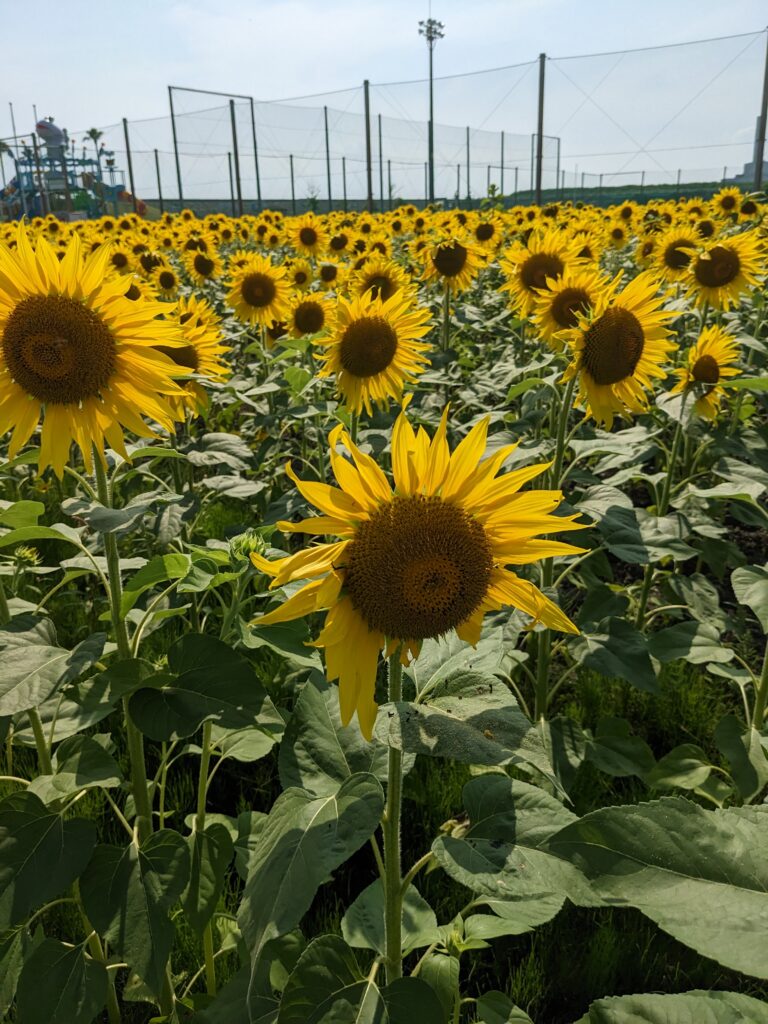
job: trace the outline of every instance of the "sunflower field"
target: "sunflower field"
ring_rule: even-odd
[[[152,222],[130,214],[68,224],[52,218],[0,225],[0,1019],[19,1024],[414,1024],[768,1024],[768,373],[768,206],[730,186],[708,200],[508,208],[487,199],[479,209],[243,216],[167,214]]]

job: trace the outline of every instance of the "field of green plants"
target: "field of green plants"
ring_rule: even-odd
[[[387,213],[168,215],[150,222],[131,214],[67,224],[50,217],[0,226],[0,1019],[15,1024],[716,1024],[768,1023],[768,408],[767,209],[760,199],[726,187],[710,200],[507,208],[488,200],[474,211],[405,206]]]

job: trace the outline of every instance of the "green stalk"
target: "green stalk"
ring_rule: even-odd
[[[549,700],[549,672],[551,652],[551,631],[547,629],[538,633],[534,717],[536,721],[546,719]],[[575,374],[568,383],[564,393],[558,420],[555,454],[549,476],[551,486],[554,490],[559,488],[564,458],[567,422],[572,407],[576,381]],[[552,586],[554,573],[554,558],[546,558],[542,565],[542,589],[546,590]]]
[[[33,732],[38,759],[39,768],[42,775],[52,775],[53,773],[50,752],[45,738],[43,726],[37,709],[33,708],[27,710],[27,714]]]
[[[758,730],[762,729],[765,714],[766,702],[768,698],[768,639],[767,637],[761,673],[756,692],[755,703],[752,718],[752,726]]]
[[[85,912],[81,898],[78,884],[76,881],[73,887],[76,901],[87,937],[87,943],[90,955],[95,960],[106,965],[107,959],[100,938],[93,928]],[[107,989],[106,1004],[109,1024],[121,1024],[121,1013],[116,994],[114,978],[114,972],[107,972]]]
[[[195,833],[201,833],[205,830],[207,785],[211,753],[211,737],[212,727],[210,721],[203,723],[202,742],[202,748],[197,795],[197,804],[194,828]],[[213,941],[212,923],[209,920],[204,929],[203,936],[206,988],[208,996],[215,996],[217,991]]]
[[[402,903],[403,899],[401,869],[400,824],[402,797],[402,752],[390,746],[388,757],[388,776],[386,810],[382,826],[384,851],[385,939],[385,966],[387,985],[402,977]],[[401,649],[399,646],[389,659],[389,702],[399,702],[402,698],[402,666],[400,660]]]
[[[443,302],[442,335],[442,350],[447,351],[449,346],[450,328],[450,285],[447,278],[444,284]]]
[[[5,625],[10,621],[11,617],[10,611],[5,592],[2,580],[0,577],[0,625]]]
[[[136,828],[139,843],[143,843],[152,831],[152,812],[148,788],[142,735],[133,723],[128,712],[128,699],[123,698],[123,709],[131,771],[131,788],[136,811]],[[131,658],[130,644],[125,621],[121,611],[122,594],[119,551],[115,534],[104,532],[103,537],[107,566],[110,612],[120,660]],[[99,501],[106,507],[112,507],[112,498],[105,469],[94,446],[94,467]]]
[[[680,417],[677,422],[674,435],[661,496],[657,508],[657,517],[665,516],[668,508],[673,480],[683,434],[683,419],[687,394],[684,393],[680,413]],[[643,581],[635,624],[639,631],[643,628],[654,575],[654,567],[650,562],[645,568]]]

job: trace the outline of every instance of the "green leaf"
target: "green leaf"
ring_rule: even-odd
[[[768,783],[768,760],[762,745],[760,732],[751,726],[745,730],[741,722],[733,715],[725,715],[715,729],[715,741],[719,749],[729,762],[731,776],[740,794],[745,801],[749,801],[761,791]]]
[[[381,879],[375,879],[354,901],[347,910],[341,922],[342,935],[349,945],[356,948],[372,949],[379,953],[384,954],[384,893]],[[437,919],[433,910],[414,886],[410,885],[405,895],[403,903],[402,946],[404,956],[415,949],[428,946],[439,939]]]
[[[0,536],[0,548],[20,544],[26,544],[30,542],[49,539],[69,542],[80,546],[80,539],[76,531],[64,524],[57,524],[53,527],[33,526],[20,527]]]
[[[735,596],[740,604],[745,605],[751,609],[760,623],[764,633],[768,633],[768,567],[752,565],[735,569],[731,575],[731,582]]]
[[[718,991],[700,991],[695,990],[686,993],[630,995],[600,999],[591,1005],[587,1014],[580,1018],[575,1024],[768,1024],[768,1004],[743,994]]]
[[[477,1011],[480,1016],[477,1024],[532,1024],[531,1018],[522,1010],[514,1004],[508,996],[498,991],[490,991],[479,997],[477,1001]]]
[[[32,952],[43,940],[42,930],[38,927],[33,935],[24,927],[20,927],[12,931],[8,931],[0,941],[0,1019],[5,1021],[15,998],[19,979],[25,960],[29,958]]]
[[[705,783],[712,770],[712,766],[701,748],[693,744],[681,744],[661,758],[653,768],[645,774],[645,781],[650,787],[658,789],[675,787],[690,790],[696,789]]]
[[[430,688],[422,703],[403,702],[385,705],[380,709],[375,729],[377,739],[406,753],[447,758],[464,763],[494,766],[508,764],[530,764],[551,778],[552,770],[537,729],[523,713],[506,685],[495,676],[459,669]]]
[[[36,795],[20,791],[0,801],[0,932],[21,921],[33,910],[64,892],[86,867],[96,842],[96,829],[94,823],[77,818],[65,820],[61,815],[49,812]]]
[[[0,676],[0,716],[14,715],[42,705],[61,684],[74,680],[100,657],[106,638],[105,634],[92,634],[71,651],[56,646],[38,645],[20,646],[5,650],[2,655],[2,672]]]
[[[107,972],[104,964],[86,957],[82,945],[71,948],[54,939],[44,939],[25,963],[20,976],[17,995],[18,1024],[92,1024],[93,1018],[103,1009],[107,993]]]
[[[592,762],[601,770],[614,777],[637,775],[641,776],[653,769],[655,762],[653,752],[646,742],[639,737],[631,735],[631,724],[625,719],[609,717],[599,719],[594,738],[588,741],[586,752],[586,759]]]
[[[279,749],[279,769],[282,788],[296,786],[320,796],[333,794],[345,779],[358,772],[369,772],[383,782],[387,779],[388,747],[380,741],[367,742],[356,725],[342,728],[337,687],[329,684],[322,678],[311,676],[300,692]]]
[[[168,651],[169,671],[146,679],[144,687],[133,694],[129,702],[129,713],[140,730],[150,738],[161,741],[190,736],[207,720],[229,729],[255,728],[276,741],[283,729],[283,721],[257,678],[251,665],[243,656],[218,639],[207,635],[191,633],[176,641]]]
[[[14,529],[28,527],[36,527],[39,518],[45,511],[45,506],[42,502],[26,500],[22,500],[11,504],[7,507],[0,509],[0,525]]]
[[[66,499],[61,506],[66,515],[83,521],[93,530],[103,534],[107,533],[124,534],[143,519],[147,514],[170,505],[177,504],[183,500],[182,496],[165,490],[159,490],[136,495],[122,508],[107,507],[97,501],[77,498]]]
[[[600,622],[594,632],[584,633],[569,640],[568,647],[575,661],[583,666],[609,678],[623,679],[640,689],[654,693],[658,691],[658,683],[648,650],[647,639],[631,623],[622,618],[611,617]]]
[[[335,795],[316,798],[298,789],[287,789],[275,802],[264,825],[258,835],[250,860],[250,872],[238,916],[239,925],[251,955],[252,966],[256,968],[266,941],[296,928],[311,904],[316,891],[329,875],[368,839],[378,825],[384,805],[382,787],[372,775],[360,773],[345,779]]]
[[[487,632],[474,648],[453,634],[443,638],[425,640],[418,658],[414,660],[406,672],[414,681],[418,694],[429,689],[460,670],[467,670],[490,677],[496,673],[505,674],[504,664],[508,657],[501,628],[495,628]]]
[[[475,945],[481,940],[485,945],[486,940],[503,936],[524,934],[549,921],[558,914],[566,898],[562,895],[552,894],[535,894],[530,896],[501,900],[489,898],[482,901],[494,914],[472,914],[464,919],[464,938]]]
[[[190,852],[190,870],[189,883],[181,899],[186,918],[193,930],[200,936],[215,911],[225,883],[228,868],[234,852],[233,843],[228,830],[222,823],[208,824],[203,832],[194,832],[187,840]]]
[[[763,377],[739,377],[722,381],[722,386],[734,390],[764,391],[768,389],[768,378]]]
[[[433,844],[432,850],[441,866],[453,879],[478,894],[505,901],[524,895],[557,894],[567,895],[576,902],[591,906],[595,902],[585,879],[569,865],[563,870],[564,865],[545,848],[546,840],[567,823],[576,821],[576,817],[557,800],[536,787],[493,772],[473,778],[464,787],[464,801],[469,817],[469,826],[460,826],[451,834],[438,837]]]
[[[651,655],[663,663],[667,663],[677,660],[684,660],[691,664],[704,664],[708,662],[725,663],[732,661],[735,653],[721,644],[718,630],[707,622],[689,621],[679,623],[666,628],[654,634],[649,638],[648,645]]]
[[[124,617],[143,593],[159,584],[184,578],[189,570],[191,563],[189,556],[185,554],[173,553],[154,557],[136,573],[125,582],[121,604],[121,610]]]
[[[683,797],[670,797],[648,803],[602,808],[569,825],[548,840],[547,849],[582,870],[592,881],[593,887],[603,899],[636,907],[679,941],[730,968],[761,978],[768,978],[768,964],[762,942],[768,910],[768,808],[747,808],[707,811]]]
[[[126,961],[154,995],[158,996],[162,988],[166,964],[173,944],[174,927],[169,917],[169,909],[185,889],[189,876],[189,851],[184,839],[175,831],[164,829],[152,834],[139,849],[134,842],[123,848],[105,845],[98,846],[86,871],[80,880],[80,890],[87,915],[98,932],[109,940],[120,957]]]
[[[460,994],[459,986],[460,968],[460,961],[457,957],[441,953],[432,953],[421,963],[419,974],[420,979],[428,984],[440,1001],[445,1021],[450,1020],[456,1001]]]
[[[309,647],[310,636],[306,623],[302,620],[296,620],[291,622],[265,626],[261,626],[257,623],[249,625],[242,624],[240,633],[246,647],[253,649],[266,647],[279,655],[292,666],[320,669],[321,665],[318,651]]]
[[[28,792],[34,793],[47,803],[89,788],[114,788],[122,783],[123,777],[119,766],[114,758],[97,738],[89,736],[74,736],[63,741],[57,748],[52,758],[53,774],[35,778],[28,788]],[[104,736],[102,741],[108,741],[110,737]]]

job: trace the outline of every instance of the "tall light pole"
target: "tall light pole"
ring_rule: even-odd
[[[433,109],[433,51],[437,41],[444,37],[444,23],[430,17],[419,22],[419,34],[425,37],[429,52],[429,112],[428,135],[428,194],[430,203],[434,202],[435,197],[434,182],[434,132]]]

